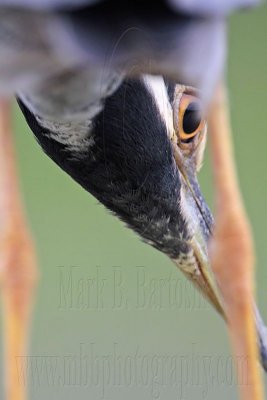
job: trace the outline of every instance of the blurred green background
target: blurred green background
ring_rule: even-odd
[[[216,313],[191,287],[166,257],[143,243],[74,182],[44,155],[30,133],[17,109],[14,117],[19,168],[26,207],[38,249],[41,278],[34,311],[30,356],[18,361],[20,380],[25,372],[29,378],[31,399],[113,399],[215,399],[237,399],[235,378],[225,325]],[[267,250],[266,242],[267,234],[267,134],[266,130],[267,90],[266,51],[267,29],[267,6],[254,11],[236,15],[230,20],[229,80],[229,87],[236,156],[241,185],[255,237],[257,260],[256,280],[259,306],[267,322],[267,272],[266,268]],[[208,201],[212,206],[212,191],[210,163],[206,153],[206,161],[200,175],[201,186]]]

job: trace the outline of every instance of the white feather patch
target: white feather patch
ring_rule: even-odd
[[[172,107],[170,103],[168,95],[166,86],[164,80],[162,76],[144,75],[143,78],[146,86],[153,98],[156,105],[161,116],[162,120],[166,126],[168,134],[171,134],[173,130],[173,114]]]

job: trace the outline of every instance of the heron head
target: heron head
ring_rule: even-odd
[[[57,123],[46,121],[29,111],[21,100],[20,105],[32,130],[46,153],[71,176],[110,210],[142,237],[144,241],[167,255],[195,284],[220,312],[222,312],[219,298],[209,265],[208,258],[207,244],[211,231],[212,217],[198,185],[197,174],[201,166],[206,139],[207,126],[199,93],[195,89],[170,82],[159,76],[144,75],[139,78],[126,78],[112,94],[103,95],[102,106],[97,108],[97,113],[90,121],[71,118],[71,123],[62,122],[59,115]],[[40,92],[42,102],[44,92]]]

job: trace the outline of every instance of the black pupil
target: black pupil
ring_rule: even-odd
[[[199,126],[201,122],[201,115],[200,104],[197,102],[191,102],[187,107],[184,114],[183,121],[183,130],[185,134],[191,134],[196,131]]]

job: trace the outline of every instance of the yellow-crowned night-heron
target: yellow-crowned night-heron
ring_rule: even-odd
[[[207,242],[210,236],[213,220],[197,182],[197,173],[201,165],[206,137],[206,105],[222,72],[225,53],[225,17],[233,8],[251,5],[253,0],[219,1],[191,1],[173,0],[156,2],[90,1],[65,1],[1,0],[0,5],[0,90],[3,95],[15,93],[20,107],[30,127],[42,148],[61,168],[136,232],[148,243],[167,255],[195,284],[219,312],[223,314],[221,302],[210,270],[207,251]],[[13,256],[4,261],[8,271],[5,282],[7,289],[6,304],[12,318],[7,318],[11,334],[10,355],[20,350],[14,337],[18,333],[24,334],[23,320],[27,319],[28,310],[20,306],[27,296],[27,285],[12,294],[13,287],[18,288],[12,279],[15,273],[17,283],[21,274],[21,265],[33,262],[25,253],[29,237],[23,233],[15,243],[22,255],[16,268],[12,268]],[[17,210],[17,203],[9,209],[7,205],[14,192],[9,178],[15,178],[12,164],[2,180],[7,193],[0,205],[0,213]],[[257,312],[257,323],[263,366],[267,367],[267,358],[264,327]],[[15,218],[3,222],[3,229],[8,232],[7,238],[13,243],[15,226],[22,226],[20,214],[15,212]],[[12,400],[22,399],[14,387]],[[1,142],[11,151],[11,144],[2,137]],[[0,155],[5,159],[4,150]]]

